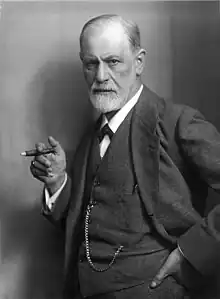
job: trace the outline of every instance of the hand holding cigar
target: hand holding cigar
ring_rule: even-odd
[[[43,143],[36,143],[35,149],[27,150],[21,153],[21,156],[28,157],[34,157],[30,165],[30,170],[33,176],[37,179],[45,183],[45,185],[51,195],[58,190],[64,181],[66,169],[66,158],[65,153],[59,142],[54,139],[53,137],[49,137],[48,140],[49,146]],[[54,155],[46,155],[52,153]]]

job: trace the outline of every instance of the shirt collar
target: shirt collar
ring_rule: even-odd
[[[120,125],[137,102],[143,89],[143,83],[136,93],[121,109],[111,118],[109,122],[108,121],[105,115],[103,115],[102,121],[101,128],[107,123],[112,131],[115,133]]]

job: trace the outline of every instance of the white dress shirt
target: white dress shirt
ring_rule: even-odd
[[[108,121],[105,115],[103,115],[102,123],[100,129],[101,129],[107,122],[109,126],[113,133],[115,133],[125,118],[137,102],[143,89],[143,85],[141,85],[141,86],[137,92],[120,110]],[[45,187],[45,197],[46,203],[49,209],[51,209],[56,200],[64,187],[66,183],[67,179],[67,174],[65,174],[65,180],[59,190],[50,197],[48,190]],[[110,143],[110,139],[108,135],[105,135],[99,145],[100,147],[100,157],[103,158],[104,154],[105,154]]]

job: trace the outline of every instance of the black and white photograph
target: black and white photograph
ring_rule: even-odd
[[[0,0],[0,299],[220,299],[220,1],[131,1],[110,1]]]

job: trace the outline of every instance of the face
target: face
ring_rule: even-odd
[[[109,25],[92,27],[87,28],[83,39],[81,53],[81,57],[83,64],[83,68],[84,74],[88,87],[90,99],[95,109],[103,113],[119,109],[131,98],[137,89],[138,85],[137,74],[137,59],[136,54],[132,51],[127,37],[122,26],[118,23]]]

